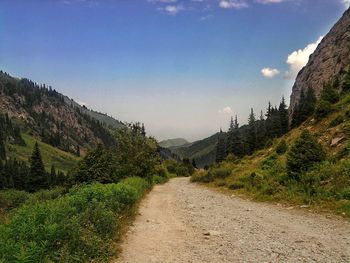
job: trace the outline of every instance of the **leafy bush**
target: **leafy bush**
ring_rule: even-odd
[[[343,199],[350,200],[350,187],[345,188],[340,194],[340,197]]]
[[[344,117],[341,115],[338,116],[330,122],[329,127],[331,128],[337,126],[342,123],[344,122]]]
[[[281,140],[277,146],[276,149],[276,153],[280,155],[281,155],[287,152],[288,150],[288,145],[285,140]]]
[[[276,162],[278,157],[277,156],[276,154],[272,154],[262,161],[262,163],[261,167],[263,170],[267,170],[271,168],[275,165]]]
[[[324,118],[328,115],[333,111],[333,107],[331,103],[327,101],[321,100],[317,103],[315,111],[315,115],[317,120],[320,120]]]
[[[326,155],[321,145],[317,141],[315,137],[308,131],[303,131],[299,138],[297,139],[292,147],[288,153],[287,160],[287,170],[289,177],[299,181],[302,173],[306,172],[314,165],[325,160]]]
[[[231,173],[231,169],[220,167],[218,168],[213,168],[210,170],[210,174],[211,173],[213,178],[224,178],[228,177]]]
[[[0,191],[0,208],[6,210],[10,210],[14,208],[18,207],[25,203],[30,197],[31,196],[28,192],[16,190],[2,190],[4,191]]]
[[[146,180],[139,178],[129,178],[119,183],[106,185],[96,184],[74,187],[65,195],[52,200],[25,205],[18,209],[7,225],[1,226],[0,245],[0,260],[7,262],[90,262],[94,260],[105,260],[110,253],[110,245],[118,229],[118,218],[128,211],[150,186]]]
[[[240,181],[234,181],[228,184],[228,188],[232,190],[236,190],[244,188],[244,183]]]
[[[152,178],[153,185],[154,184],[160,184],[164,183],[168,181],[168,178],[166,177],[162,177],[158,175],[154,175]]]
[[[207,171],[203,170],[198,170],[200,171],[196,171],[191,177],[191,182],[199,182],[208,183],[213,181],[213,178],[211,173]]]

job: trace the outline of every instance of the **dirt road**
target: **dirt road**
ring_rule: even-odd
[[[294,262],[350,262],[350,225],[347,221],[334,217],[329,218],[325,216],[302,211],[290,210],[275,205],[250,202],[237,197],[225,195],[195,184],[191,184],[187,178],[176,178],[163,185],[156,186],[153,190],[142,202],[136,220],[130,229],[125,240],[122,245],[122,252],[117,262],[129,263],[202,262]]]

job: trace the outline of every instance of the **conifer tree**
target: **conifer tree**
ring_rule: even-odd
[[[295,142],[288,154],[287,159],[287,171],[289,176],[294,179],[298,181],[303,173],[307,172],[314,164],[325,160],[326,155],[321,145],[317,141],[316,139],[309,131],[305,130]]]
[[[2,131],[0,129],[0,161],[3,160],[7,159],[6,158],[6,155],[5,144]]]
[[[278,111],[280,120],[280,135],[286,134],[288,132],[289,128],[289,115],[288,110],[286,105],[284,96],[283,95],[282,99],[281,103],[280,103]]]
[[[261,110],[260,118],[258,122],[257,123],[257,147],[259,148],[263,148],[265,145],[267,137],[266,124],[266,122],[263,115],[263,113]]]
[[[335,87],[334,86],[331,82],[328,82],[324,87],[321,93],[321,100],[328,102],[332,104],[333,104],[339,101],[339,94]]]
[[[36,142],[31,156],[29,160],[30,166],[29,174],[28,179],[28,190],[30,191],[34,191],[38,189],[46,187],[48,182],[47,174],[46,173],[42,159],[39,147],[37,142]]]
[[[349,92],[350,90],[350,70],[348,70],[344,77],[343,81],[341,85],[341,89],[343,93]]]
[[[256,126],[256,122],[255,115],[253,109],[251,109],[251,112],[248,121],[248,128],[247,141],[249,154],[253,153],[257,146],[257,141]]]
[[[218,136],[218,140],[216,150],[216,162],[219,163],[225,160],[226,158],[226,140],[224,135],[221,129],[220,128],[220,132]]]

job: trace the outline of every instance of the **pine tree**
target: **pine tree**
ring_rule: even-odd
[[[196,163],[195,159],[192,159],[192,165],[196,170],[198,168],[196,164]]]
[[[349,92],[350,90],[350,70],[348,70],[345,75],[343,81],[341,85],[341,89],[343,93]]]
[[[314,164],[325,160],[326,155],[321,145],[317,141],[315,137],[307,130],[303,131],[299,138],[297,139],[289,152],[287,158],[287,171],[289,176],[294,179],[298,181],[303,173],[307,172]]]
[[[267,137],[266,124],[266,122],[263,115],[263,113],[261,110],[260,118],[258,122],[257,123],[257,147],[259,148],[263,148],[265,145]]]
[[[31,156],[29,160],[30,166],[29,174],[28,179],[28,190],[32,192],[33,191],[46,187],[48,182],[47,174],[46,173],[42,159],[39,147],[37,142],[36,142]]]
[[[77,145],[76,150],[76,154],[79,158],[80,156],[80,147],[81,146]]]
[[[308,88],[306,95],[306,102],[305,109],[308,116],[308,117],[312,115],[314,113],[317,99],[316,98],[315,94],[314,89],[310,88]]]
[[[247,138],[248,150],[249,154],[253,153],[253,152],[257,147],[257,141],[256,126],[256,122],[255,115],[253,109],[251,109],[251,112],[248,121],[248,131]]]
[[[225,160],[226,158],[226,140],[224,135],[221,129],[220,128],[220,132],[218,136],[218,140],[216,150],[216,162],[219,163]]]
[[[4,139],[2,131],[0,129],[0,161],[3,160],[7,159],[6,158],[5,142]]]
[[[335,87],[334,86],[331,82],[328,82],[324,87],[321,93],[321,100],[328,102],[332,104],[333,104],[339,101],[339,94]]]
[[[3,163],[0,159],[0,189],[2,189],[6,188],[7,185],[6,180],[5,170],[4,169]]]
[[[57,184],[57,177],[56,170],[54,165],[51,166],[49,181],[48,185],[51,186],[53,186]]]
[[[299,114],[299,105],[297,104],[295,104],[292,114],[291,121],[291,128],[295,128],[299,125],[300,121]]]
[[[289,115],[288,110],[286,105],[284,96],[283,95],[282,99],[281,103],[280,103],[278,111],[279,115],[280,123],[280,135],[286,134],[288,132],[289,128]]]

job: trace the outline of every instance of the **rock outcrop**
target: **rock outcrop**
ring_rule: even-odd
[[[308,88],[314,89],[316,96],[319,96],[323,88],[324,84],[342,76],[347,69],[348,71],[350,64],[350,9],[348,9],[330,31],[323,39],[315,51],[310,57],[309,61],[305,67],[299,72],[292,90],[290,101],[290,113],[292,113],[299,99],[302,89],[305,93]]]

